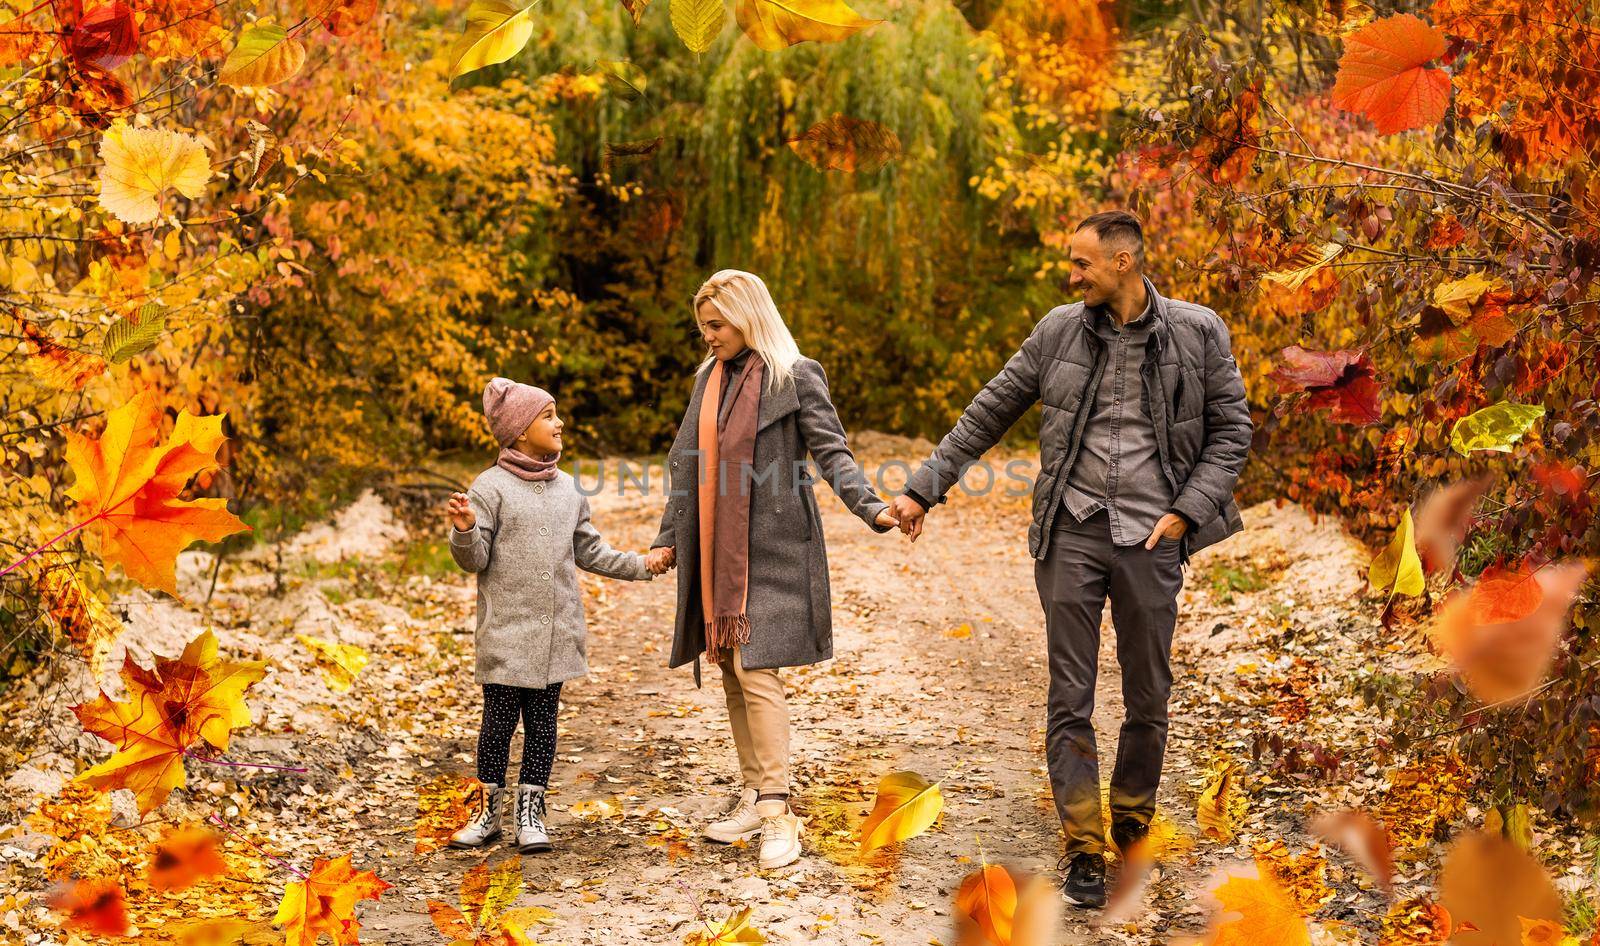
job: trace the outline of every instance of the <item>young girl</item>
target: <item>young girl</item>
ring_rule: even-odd
[[[725,815],[704,828],[704,837],[722,843],[760,838],[758,867],[770,870],[793,863],[801,855],[800,822],[789,807],[790,723],[780,669],[816,663],[833,657],[828,559],[808,455],[845,506],[867,526],[882,534],[898,522],[872,488],[850,449],[821,365],[800,352],[762,280],[746,271],[722,270],[713,275],[694,296],[694,312],[708,355],[696,374],[687,410],[669,455],[671,490],[654,549],[681,564],[671,668],[694,662],[698,685],[701,655],[719,667],[742,779],[739,793],[727,801]]]
[[[461,568],[477,574],[476,682],[483,687],[483,721],[477,748],[477,775],[484,788],[476,815],[449,842],[455,848],[483,847],[500,837],[510,743],[520,713],[525,731],[516,801],[517,846],[522,853],[549,851],[551,844],[545,824],[545,794],[555,753],[557,713],[561,683],[586,674],[584,610],[575,567],[623,580],[647,580],[665,570],[664,553],[619,552],[608,545],[590,522],[590,506],[569,474],[557,470],[563,427],[550,393],[497,376],[484,389],[484,410],[496,441],[503,446],[494,466],[477,476],[467,494],[453,493],[449,502],[451,554]]]

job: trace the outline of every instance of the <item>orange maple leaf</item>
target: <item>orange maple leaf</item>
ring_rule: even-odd
[[[1261,877],[1231,875],[1213,891],[1223,909],[1215,924],[1210,946],[1310,946],[1310,935],[1306,921],[1293,900],[1272,880]]]
[[[178,497],[193,475],[217,466],[216,453],[226,439],[222,432],[223,414],[198,417],[181,411],[169,440],[158,445],[160,412],[154,391],[146,390],[110,413],[105,431],[98,439],[68,433],[65,455],[77,478],[68,493],[88,514],[76,528],[98,525],[102,540],[102,556],[106,565],[121,564],[133,580],[176,596],[175,565],[177,554],[198,538],[211,542],[250,528],[226,509],[226,499],[212,498],[184,501]]]
[[[120,937],[128,935],[130,924],[127,914],[123,888],[117,878],[90,878],[77,880],[62,884],[53,889],[47,899],[50,906],[65,916],[64,928]]]
[[[185,889],[201,879],[219,875],[227,871],[218,846],[218,835],[200,825],[189,825],[171,831],[156,844],[151,854],[148,878],[151,888],[160,891]]]
[[[327,932],[337,946],[359,943],[359,924],[354,915],[356,903],[362,899],[378,900],[382,892],[392,886],[370,871],[356,872],[351,868],[351,855],[345,855],[332,861],[316,858],[309,878],[288,885],[273,923],[284,926],[287,946],[315,946],[321,934]]]
[[[1435,125],[1443,116],[1451,93],[1451,77],[1443,70],[1426,66],[1445,52],[1446,42],[1444,35],[1428,23],[1411,14],[1398,14],[1371,23],[1347,37],[1332,94],[1333,105],[1342,109],[1362,113],[1375,122],[1379,131],[1384,134]]]
[[[135,793],[141,815],[161,805],[172,789],[184,786],[186,779],[183,758],[190,746],[202,739],[220,750],[226,750],[231,730],[251,723],[251,713],[243,701],[244,691],[265,675],[265,661],[226,661],[218,658],[216,638],[208,629],[189,643],[180,659],[157,658],[155,671],[144,670],[126,655],[122,676],[130,699],[116,703],[103,693],[91,702],[71,707],[86,730],[116,745],[119,752],[78,776],[78,780],[104,790],[126,787]]]

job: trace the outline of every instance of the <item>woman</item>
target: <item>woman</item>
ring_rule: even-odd
[[[676,626],[670,667],[694,662],[697,687],[700,682],[700,654],[719,666],[744,785],[724,816],[704,829],[706,838],[724,843],[761,836],[759,868],[772,869],[792,863],[800,856],[800,823],[788,806],[789,720],[779,668],[815,663],[832,657],[830,591],[820,515],[804,461],[808,452],[846,506],[877,532],[885,532],[898,523],[871,488],[848,446],[820,364],[801,355],[761,279],[744,271],[724,270],[713,275],[694,296],[694,312],[709,355],[697,371],[694,389],[669,457],[670,491],[655,548],[665,548],[679,569]]]

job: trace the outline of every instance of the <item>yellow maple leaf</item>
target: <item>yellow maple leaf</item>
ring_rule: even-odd
[[[1222,908],[1214,923],[1210,946],[1310,946],[1310,933],[1304,916],[1300,913],[1292,899],[1273,881],[1258,877],[1232,875],[1215,889],[1214,893]]]
[[[930,783],[914,772],[902,771],[888,774],[880,782],[872,812],[860,828],[860,853],[865,854],[883,846],[901,842],[921,834],[931,827],[943,809],[943,798],[937,783]]]
[[[209,158],[200,140],[190,135],[161,129],[132,127],[118,119],[103,135],[99,149],[102,165],[100,171],[100,202],[111,214],[128,223],[146,223],[156,218],[160,211],[159,198],[169,187],[191,199],[199,198],[212,174]]]
[[[211,542],[250,528],[226,509],[226,499],[211,498],[186,501],[177,498],[193,475],[218,465],[215,456],[225,439],[221,429],[224,414],[197,417],[181,411],[169,440],[158,445],[159,407],[154,393],[147,389],[111,413],[99,439],[68,433],[65,456],[76,477],[67,493],[87,516],[74,528],[97,527],[102,539],[102,557],[106,565],[120,564],[134,581],[176,595],[175,561],[178,553],[198,538]]]

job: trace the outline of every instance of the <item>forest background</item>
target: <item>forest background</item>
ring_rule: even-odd
[[[1600,17],[1582,0],[1377,4],[1316,0],[1218,4],[1008,0],[863,0],[825,29],[772,18],[766,0],[543,0],[528,6],[327,0],[282,2],[6,0],[0,39],[0,353],[1,553],[0,668],[18,677],[60,650],[94,652],[98,608],[131,582],[171,591],[171,557],[198,538],[224,554],[288,534],[375,484],[427,495],[436,463],[490,447],[477,402],[486,377],[506,374],[558,392],[574,458],[660,453],[680,418],[700,348],[687,302],[703,278],[727,266],[762,275],[804,351],[828,367],[833,394],[849,427],[938,438],[1049,308],[1070,300],[1063,248],[1079,218],[1123,206],[1145,219],[1152,276],[1164,293],[1215,308],[1229,325],[1258,428],[1240,498],[1301,502],[1392,554],[1374,573],[1387,626],[1417,631],[1451,588],[1480,589],[1596,548],[1597,310]],[[1526,806],[1583,824],[1600,810],[1600,620],[1583,596],[1538,660],[1537,690],[1489,700],[1455,672],[1373,681],[1366,696],[1395,719],[1394,745],[1446,728],[1477,786],[1512,818]],[[207,509],[212,518],[165,517],[157,554],[131,554],[84,476],[86,450],[129,404],[134,430],[193,444],[153,502]],[[1494,591],[1497,620],[1533,610]],[[1012,432],[1018,444],[1035,434],[1036,412]]]

